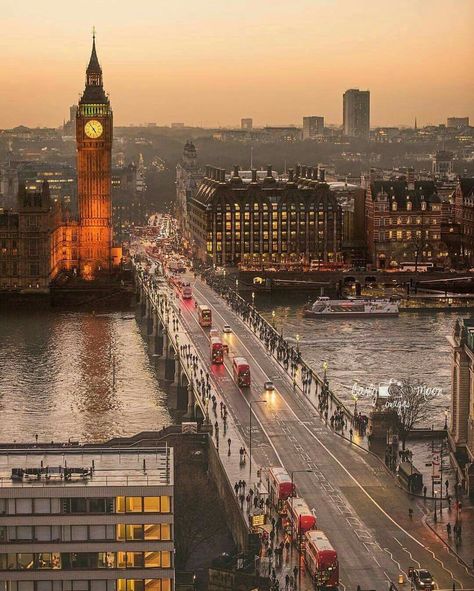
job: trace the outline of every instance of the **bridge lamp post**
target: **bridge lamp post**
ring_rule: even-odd
[[[300,335],[298,334],[296,334],[296,350],[299,355],[300,351],[299,344],[300,340]]]
[[[447,431],[448,427],[448,409],[446,409],[444,413],[444,419],[445,417],[444,426],[444,430]]]
[[[237,278],[235,281],[235,288],[238,293],[239,284],[239,280]]]
[[[275,310],[272,310],[272,327],[275,328]]]
[[[327,373],[328,365],[327,361],[324,361],[323,366],[323,373],[324,371],[323,379],[325,383],[327,378]]]
[[[250,400],[249,403],[249,475],[251,478],[252,466],[252,417],[253,413],[252,408],[252,404],[266,404],[268,400]]]
[[[255,293],[253,290],[251,294],[252,300],[252,305],[255,309]]]

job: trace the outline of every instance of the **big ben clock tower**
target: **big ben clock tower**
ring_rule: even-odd
[[[93,279],[99,272],[107,272],[111,270],[112,225],[111,214],[111,158],[113,127],[113,117],[109,100],[103,89],[102,72],[97,56],[94,35],[91,55],[86,74],[86,84],[84,92],[79,102],[76,121],[78,201],[80,231],[79,260],[80,273],[84,278]]]

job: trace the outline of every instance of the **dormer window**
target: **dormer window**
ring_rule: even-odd
[[[407,202],[407,206],[406,207],[407,211],[411,211],[412,209],[412,203],[409,199]]]
[[[426,209],[426,202],[427,201],[423,200],[422,199],[421,206],[422,211],[425,211]]]
[[[392,211],[397,211],[397,203],[394,199],[392,202]]]

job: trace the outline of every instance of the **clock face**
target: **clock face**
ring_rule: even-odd
[[[99,121],[95,120],[89,120],[85,125],[85,133],[89,138],[94,139],[98,138],[102,135],[103,131],[103,127],[101,123]]]

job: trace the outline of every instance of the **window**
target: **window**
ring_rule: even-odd
[[[61,569],[61,564],[60,553],[56,552],[49,552],[45,553],[38,553],[38,569]]]
[[[144,497],[144,511],[147,512],[156,512],[154,513],[160,512],[160,498],[158,497]]]
[[[50,501],[49,497],[44,499],[35,499],[34,502],[34,513],[41,514],[49,514],[51,511]]]
[[[32,499],[16,499],[16,514],[32,514]]]
[[[18,553],[17,556],[17,567],[20,569],[32,569],[34,566],[34,554],[32,553]]]
[[[134,512],[142,512],[143,508],[142,497],[126,497],[126,505],[125,503],[127,513]]]

